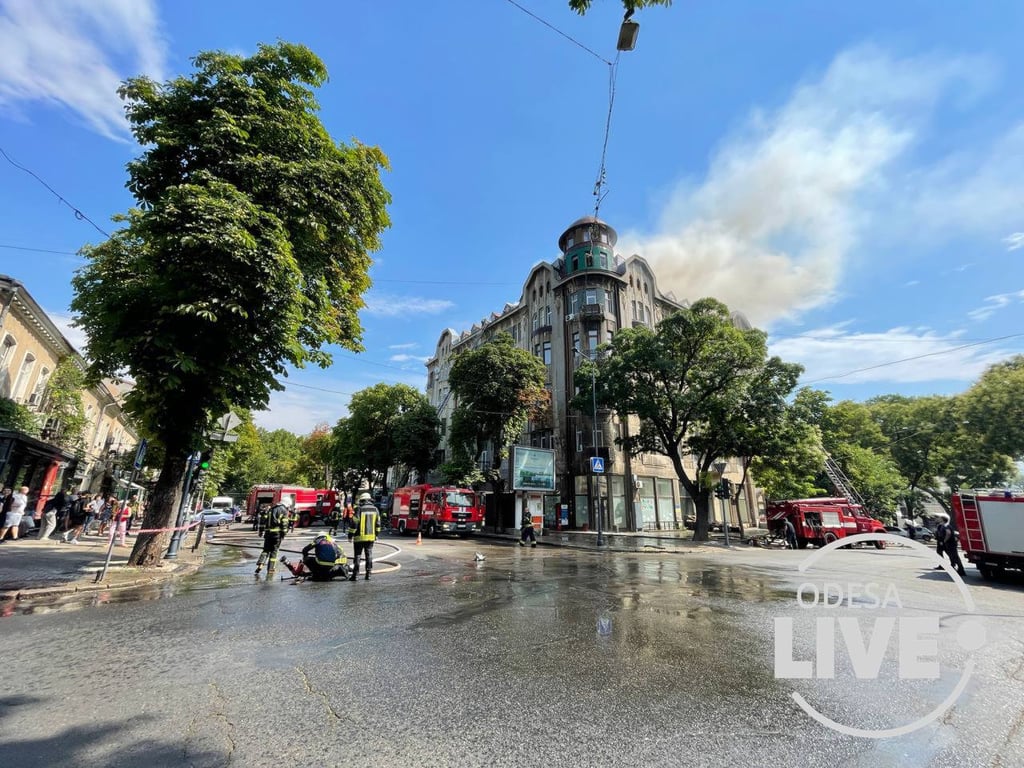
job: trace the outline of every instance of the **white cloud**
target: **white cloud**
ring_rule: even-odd
[[[408,297],[383,294],[371,294],[366,296],[366,313],[373,315],[387,317],[399,317],[419,314],[436,315],[455,306],[452,301],[440,299],[430,299],[419,297]]]
[[[830,301],[870,215],[896,184],[895,175],[900,161],[918,137],[937,101],[955,85],[959,95],[983,89],[992,73],[984,61],[951,57],[895,58],[870,45],[840,53],[821,77],[798,87],[784,105],[774,111],[756,111],[742,128],[716,150],[704,180],[682,184],[664,208],[658,230],[653,233],[625,233],[621,250],[645,255],[659,273],[659,286],[681,298],[718,297],[759,325],[781,316],[792,316]]]
[[[1003,239],[1003,243],[1007,244],[1007,251],[1013,251],[1024,247],[1024,232],[1016,232]]]
[[[335,424],[339,418],[347,415],[350,395],[313,390],[304,390],[293,388],[271,394],[268,410],[253,413],[255,424],[268,430],[285,429],[295,434],[302,435],[309,434],[319,423]]]
[[[165,63],[165,44],[160,32],[155,3],[149,0],[0,0],[0,102],[8,111],[29,103],[57,103],[76,112],[98,133],[116,139],[128,138],[128,127],[117,90],[123,78],[143,74],[162,80]]]
[[[413,362],[424,363],[431,358],[427,356],[418,356],[407,354],[396,354],[389,357],[389,362],[396,362],[400,363],[409,362]]]
[[[849,333],[841,324],[811,331],[800,335],[770,340],[770,352],[788,361],[801,363],[806,368],[800,382],[826,388],[829,384],[842,383],[886,382],[975,381],[987,367],[1005,359],[1009,351],[964,341],[955,334],[939,335],[927,329],[895,328],[879,333]]]
[[[86,347],[87,337],[85,333],[79,328],[72,326],[73,318],[71,315],[63,312],[52,312],[44,309],[47,315],[69,343],[77,350],[83,354]]]
[[[1019,291],[989,296],[985,298],[985,304],[980,307],[970,311],[968,315],[972,320],[981,321],[987,319],[996,312],[1016,302],[1019,303],[1024,301],[1024,290]]]
[[[411,342],[407,343],[389,345],[387,349],[396,350],[414,349],[419,345],[415,342]]]

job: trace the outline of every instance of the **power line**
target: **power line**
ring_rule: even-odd
[[[33,171],[15,161],[0,146],[0,153],[8,163],[31,176],[54,195],[63,204],[72,210],[76,218],[79,220],[85,221],[91,225],[107,239],[111,236],[101,228],[92,220],[79,209],[73,205],[52,187]]]
[[[513,0],[506,0],[511,4],[523,12],[549,28],[555,32],[592,55],[612,67],[612,63],[596,52],[582,43],[535,14]]]
[[[975,342],[934,352],[914,356],[851,370],[843,373],[801,382],[804,385],[844,378],[858,373],[887,367],[925,358],[947,354],[965,349],[1024,336],[1024,332]]]
[[[47,249],[21,246],[4,244],[0,244],[0,249],[20,250],[30,252],[63,255],[79,256],[81,255],[75,252]]]

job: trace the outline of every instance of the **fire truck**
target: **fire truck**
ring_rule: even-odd
[[[394,491],[390,527],[401,534],[422,532],[432,537],[442,533],[455,533],[466,535],[482,528],[484,512],[479,496],[471,490],[449,486],[433,486],[426,483],[399,488]]]
[[[844,537],[862,533],[886,533],[884,525],[879,521],[865,514],[860,504],[852,503],[848,498],[830,497],[776,501],[767,504],[767,523],[771,530],[778,531],[787,518],[791,521],[796,531],[798,546],[803,549],[810,544],[820,547]],[[875,548],[882,549],[885,545],[885,541],[875,541]]]
[[[951,501],[957,529],[960,535],[960,545],[969,561],[975,564],[983,578],[987,580],[1001,577],[1006,569],[1024,570],[1024,496],[1016,495],[1011,491],[999,489],[960,491],[952,495]]]
[[[330,512],[338,503],[338,491],[323,489],[316,489],[280,484],[260,484],[252,487],[249,492],[246,505],[247,516],[250,520],[257,514],[262,505],[272,506],[281,500],[298,514],[296,525],[303,527],[311,525],[318,520],[324,520]]]

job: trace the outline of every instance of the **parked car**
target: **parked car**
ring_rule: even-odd
[[[201,518],[206,526],[217,526],[228,525],[235,521],[235,514],[229,509],[204,509],[192,516],[193,522],[197,521]]]
[[[915,539],[926,543],[930,543],[934,542],[934,534],[929,529],[922,527],[915,527]],[[886,532],[895,535],[910,538],[907,529],[895,526],[885,526]]]

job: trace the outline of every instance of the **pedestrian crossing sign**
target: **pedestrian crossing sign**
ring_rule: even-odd
[[[590,460],[592,473],[596,474],[600,474],[604,473],[604,461],[603,457],[591,457]]]

